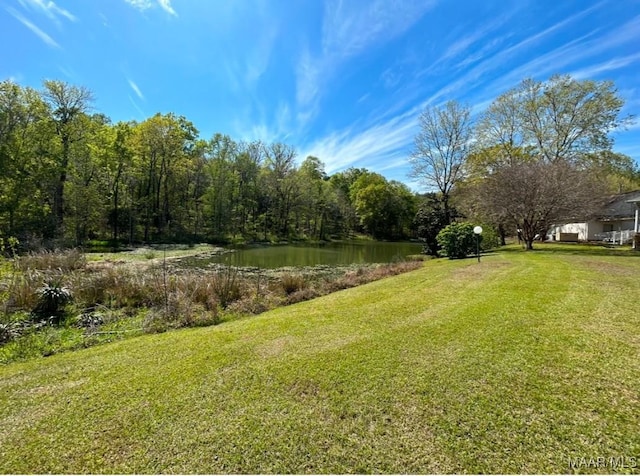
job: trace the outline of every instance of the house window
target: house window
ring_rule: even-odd
[[[603,224],[603,232],[610,232],[614,231],[613,228],[613,224]]]

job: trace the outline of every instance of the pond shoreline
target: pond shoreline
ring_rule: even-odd
[[[382,264],[367,263],[344,265],[289,266],[268,269],[257,267],[236,267],[214,262],[203,268],[182,266],[181,261],[195,255],[207,256],[223,254],[229,250],[207,246],[188,250],[167,249],[161,254],[148,255],[142,250],[113,258],[113,254],[93,256],[91,261],[77,250],[54,253],[47,252],[17,258],[1,278],[7,291],[4,304],[5,314],[0,317],[0,364],[69,351],[136,336],[182,328],[215,325],[307,300],[419,268],[423,264],[414,260]],[[50,295],[69,295],[69,300],[51,302],[46,315],[39,312],[45,291]]]

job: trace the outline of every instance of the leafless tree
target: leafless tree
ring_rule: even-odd
[[[522,230],[522,236],[527,249],[532,249],[536,235],[544,235],[551,224],[578,219],[583,219],[595,211],[599,203],[600,195],[593,192],[598,189],[592,174],[566,162],[562,161],[555,163],[533,162],[516,164],[501,168],[489,176],[475,189],[478,205],[482,213],[498,222],[505,222]]]
[[[471,148],[472,128],[469,108],[454,101],[449,101],[442,108],[430,107],[424,110],[419,117],[420,130],[414,141],[414,149],[409,160],[412,168],[411,177],[415,178],[431,189],[436,189],[440,192],[444,210],[448,221],[450,220],[450,209],[449,202],[452,189],[464,176],[464,164]]]

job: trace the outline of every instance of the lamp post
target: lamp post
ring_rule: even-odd
[[[476,249],[478,262],[480,262],[479,240],[479,238],[480,234],[481,235],[483,230],[481,226],[475,226],[473,230],[473,231],[476,236]]]

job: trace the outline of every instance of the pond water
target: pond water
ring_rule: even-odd
[[[306,244],[272,245],[268,246],[254,246],[235,249],[230,253],[201,259],[195,258],[187,260],[184,264],[201,267],[213,263],[222,263],[242,267],[278,268],[283,267],[295,267],[325,265],[343,265],[373,263],[385,263],[403,259],[409,255],[422,253],[422,245],[418,243],[395,242],[359,241],[321,244],[314,245]]]

